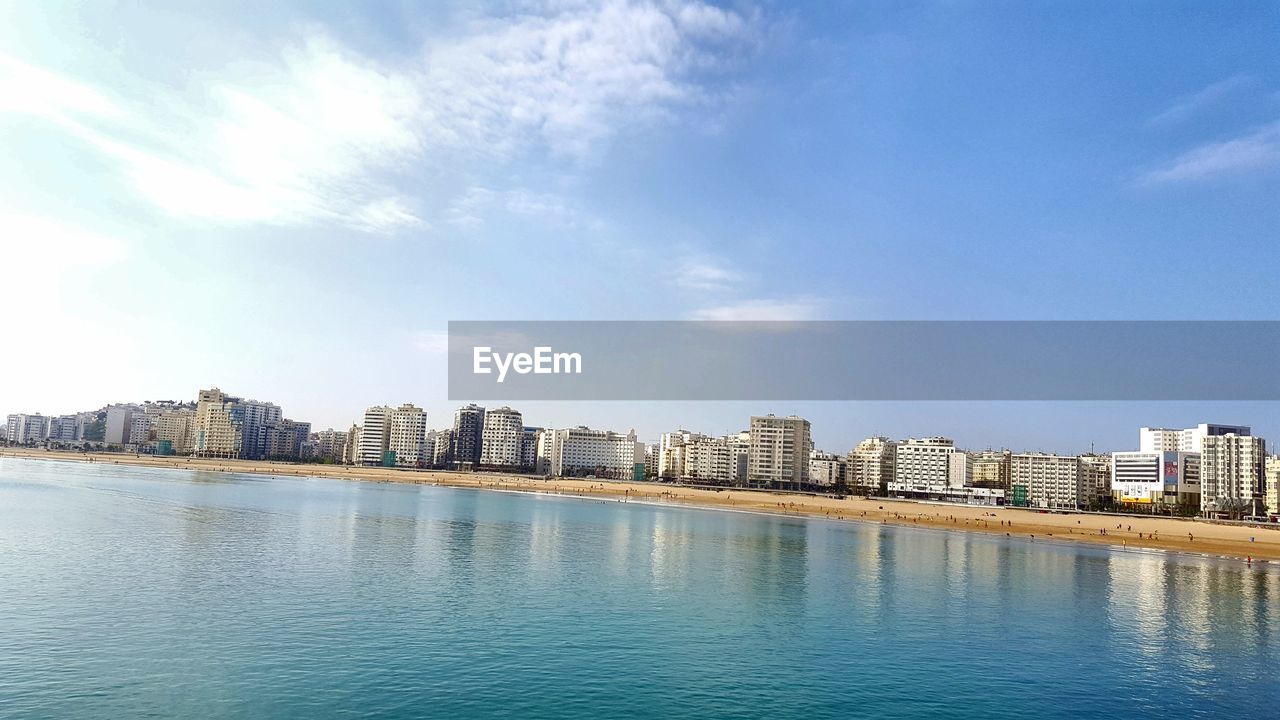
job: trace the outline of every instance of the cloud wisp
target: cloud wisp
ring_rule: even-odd
[[[1187,151],[1162,166],[1142,174],[1138,180],[1138,184],[1147,186],[1202,181],[1280,166],[1280,122],[1276,122],[1235,138],[1207,143]]]
[[[1185,121],[1221,102],[1232,94],[1253,84],[1256,80],[1252,75],[1238,74],[1210,84],[1196,92],[1178,99],[1175,103],[1149,119],[1148,124],[1154,126],[1169,125]]]

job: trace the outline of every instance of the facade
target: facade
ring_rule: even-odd
[[[941,495],[949,488],[957,486],[951,480],[953,472],[953,455],[957,454],[953,440],[943,437],[927,437],[919,439],[912,438],[897,443],[895,455],[893,480],[888,487],[890,492],[917,495]]]
[[[1245,426],[1203,423],[1193,428],[1184,429],[1152,428],[1144,427],[1140,429],[1139,452],[1182,452],[1201,453],[1204,439],[1208,437],[1230,434],[1241,436],[1251,436],[1251,427]]]
[[[379,466],[383,465],[390,447],[390,437],[392,408],[387,406],[371,406],[365,412],[361,427],[357,458],[357,464],[368,466]]]
[[[1085,507],[1095,492],[1094,488],[1084,489],[1080,467],[1080,459],[1075,456],[1064,456],[1042,453],[1014,453],[1010,459],[1010,472],[1014,504],[1037,508],[1060,509],[1077,509]]]
[[[676,431],[660,434],[658,446],[657,475],[661,480],[677,480],[685,474],[685,445],[706,438],[706,436],[686,430],[682,429]]]
[[[1272,456],[1267,458],[1265,468],[1266,479],[1265,500],[1268,514],[1272,516],[1280,515],[1280,457]]]
[[[317,458],[333,461],[342,461],[347,438],[347,432],[330,429],[315,432],[311,437],[315,444],[313,455]]]
[[[49,434],[49,418],[38,414],[10,414],[7,418],[5,439],[12,444],[26,444],[39,443],[45,441]]]
[[[1126,506],[1160,511],[1179,506],[1193,506],[1198,510],[1201,503],[1200,469],[1201,457],[1199,453],[1164,450],[1158,451],[1117,452],[1111,455],[1111,490],[1116,503]],[[1168,445],[1152,444],[1157,448]]]
[[[537,464],[537,453],[539,436],[543,429],[539,427],[523,427],[521,432],[520,459],[519,465],[522,471],[532,472]]]
[[[479,465],[488,468],[513,470],[522,467],[522,447],[524,440],[524,428],[522,414],[506,406],[485,411],[481,437],[481,449]]]
[[[141,408],[131,405],[112,405],[107,408],[103,441],[112,445],[125,445],[131,443],[132,419],[134,412],[140,412]]]
[[[239,408],[243,418],[242,434],[243,442],[241,457],[249,459],[263,459],[269,456],[269,449],[267,445],[267,427],[283,420],[282,409],[273,403],[237,398],[233,400]]]
[[[303,457],[303,447],[307,442],[311,432],[311,424],[287,419],[269,422],[263,428],[263,451],[266,458],[277,460],[295,460]]]
[[[198,394],[193,443],[194,453],[200,457],[227,458],[239,458],[243,447],[244,423],[243,410],[237,406],[235,399],[228,396],[217,388],[201,390]],[[108,436],[110,436],[110,410],[108,416]]]
[[[1209,435],[1203,438],[1201,457],[1201,510],[1208,514],[1234,516],[1262,515],[1265,477],[1266,448],[1263,438],[1228,433],[1220,435]]]
[[[434,452],[433,467],[442,468],[450,467],[451,463],[452,441],[452,429],[442,429],[434,433]]]
[[[845,459],[833,453],[815,452],[810,455],[809,466],[809,483],[824,488],[828,488],[845,484],[846,464]]]
[[[577,428],[544,431],[541,436],[538,463],[540,472],[560,477],[583,477],[590,476],[620,480],[635,480],[644,476],[644,444],[637,442],[634,430],[625,435],[611,431]]]
[[[679,477],[686,482],[706,484],[730,484],[735,481],[737,473],[736,454],[725,439],[698,435],[682,446],[678,454],[684,463]]]
[[[399,467],[424,467],[431,464],[432,454],[426,446],[429,429],[427,425],[427,412],[408,402],[390,412],[387,436],[387,449],[394,454],[394,464]]]
[[[1010,452],[1006,450],[999,451],[984,451],[970,455],[971,473],[971,485],[977,487],[1008,490],[1010,486]]]
[[[768,415],[751,417],[749,433],[747,484],[752,487],[777,488],[799,488],[809,483],[809,459],[811,444],[811,427],[809,421],[795,416],[783,417]]]
[[[875,436],[862,441],[847,455],[846,466],[847,482],[850,487],[865,494],[874,494],[887,492],[887,484],[894,481],[896,450],[897,443],[883,436]]]
[[[479,464],[483,443],[483,430],[485,419],[485,408],[474,404],[470,404],[458,409],[455,413],[454,423],[450,440],[450,453],[452,466],[459,469],[473,469]]]
[[[144,412],[135,412],[130,418],[129,425],[128,444],[135,445],[145,444],[151,440],[151,434],[153,418]]]
[[[360,444],[362,434],[362,430],[361,426],[353,423],[347,432],[343,447],[341,461],[343,464],[350,465],[358,464],[359,460]]]
[[[155,420],[154,429],[157,443],[166,443],[170,453],[183,455],[190,454],[193,449],[193,437],[196,412],[192,410],[176,410],[162,414]]]
[[[78,415],[63,415],[49,418],[48,440],[59,442],[74,442],[82,439],[82,425]]]

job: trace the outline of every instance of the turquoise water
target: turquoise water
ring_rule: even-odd
[[[0,458],[0,715],[6,718],[621,717],[929,718],[1274,717],[1280,704],[1280,571],[1233,562],[1116,552],[948,532],[578,499],[387,484],[134,468]]]

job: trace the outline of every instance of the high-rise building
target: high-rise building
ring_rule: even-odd
[[[521,450],[524,437],[523,419],[520,412],[504,406],[499,408],[486,410],[484,414],[481,441],[480,466],[493,469],[515,470],[522,466]]]
[[[459,469],[473,469],[479,464],[483,441],[483,430],[485,419],[485,408],[474,404],[470,404],[456,410],[450,441],[450,453],[453,466]]]
[[[402,405],[391,412],[388,436],[388,450],[394,453],[395,465],[401,467],[425,467],[431,463],[426,446],[429,429],[427,425],[427,412],[410,403]]]
[[[12,414],[8,416],[6,424],[6,440],[12,444],[32,444],[44,442],[49,437],[50,419],[37,413],[38,414]]]
[[[701,435],[691,434],[679,449],[678,455],[684,464],[679,474],[679,479],[693,483],[720,484],[729,484],[735,482],[737,473],[736,456],[728,441],[724,438],[713,438]]]
[[[569,429],[547,430],[542,432],[538,458],[539,472],[561,477],[584,477],[589,476],[622,480],[636,480],[644,478],[644,443],[637,442],[634,430],[625,435],[610,431],[578,427]]]
[[[243,444],[241,456],[248,459],[262,459],[267,457],[269,452],[266,429],[269,425],[283,421],[282,409],[273,403],[237,398],[233,400],[240,409],[243,417]]]
[[[272,421],[263,426],[263,453],[267,459],[280,460],[295,460],[303,457],[303,446],[307,441],[311,431],[310,423],[284,419]]]
[[[434,455],[432,465],[438,468],[446,468],[451,467],[452,437],[453,431],[447,428],[439,430],[434,433]]]
[[[865,494],[885,493],[889,483],[894,480],[896,448],[897,443],[881,435],[862,440],[847,456],[847,482],[852,489]]]
[[[1010,471],[1014,505],[1054,509],[1080,509],[1086,507],[1096,491],[1093,487],[1085,488],[1082,479],[1079,457],[1042,453],[1013,453],[1010,459]]]
[[[347,433],[344,441],[341,458],[341,462],[346,465],[354,465],[359,463],[360,443],[361,442],[362,430],[361,426],[353,423]]]
[[[1198,511],[1201,501],[1200,475],[1201,455],[1197,453],[1164,450],[1158,451],[1116,452],[1111,455],[1111,489],[1115,502],[1123,505],[1161,510],[1178,506],[1194,506]]]
[[[135,412],[130,416],[128,438],[127,444],[136,445],[145,444],[151,440],[151,434],[153,417],[143,412]]]
[[[953,475],[952,462],[956,450],[953,440],[943,437],[926,437],[921,439],[912,438],[898,442],[895,449],[893,482],[889,486],[890,492],[918,495],[945,495],[948,489],[954,486],[951,480]]]
[[[1010,452],[1006,450],[996,451],[987,451],[970,454],[971,476],[971,485],[976,487],[1008,490],[1010,486],[1009,475]]]
[[[195,419],[195,411],[184,409],[163,413],[155,421],[155,436],[157,443],[165,443],[168,451],[174,454],[185,455],[192,451]]]
[[[520,453],[520,469],[525,472],[533,472],[537,464],[538,439],[544,428],[536,427],[522,427]]]
[[[1204,438],[1229,434],[1241,436],[1251,436],[1251,428],[1247,426],[1202,423],[1193,428],[1184,429],[1154,428],[1144,427],[1140,429],[1139,452],[1149,453],[1160,452],[1182,452],[1201,453]]]
[[[809,421],[796,416],[782,417],[769,415],[752,417],[750,421],[747,482],[752,487],[799,488],[809,483],[809,457],[811,446],[811,429]]]
[[[1265,477],[1265,442],[1262,438],[1232,433],[1203,437],[1201,455],[1201,505],[1204,513],[1236,517],[1262,514]]]
[[[142,411],[140,407],[133,405],[112,405],[107,407],[104,435],[104,442],[113,445],[125,445],[131,443],[132,421],[133,413]]]
[[[81,433],[82,427],[78,415],[63,415],[54,417],[48,418],[48,440],[59,442],[73,442],[82,439]]]
[[[313,433],[312,440],[316,443],[315,447],[314,456],[320,459],[336,462],[342,461],[348,433],[331,428]]]
[[[361,429],[357,464],[368,466],[381,466],[388,458],[386,454],[390,448],[390,437],[392,408],[387,406],[371,406],[365,412]]]
[[[231,458],[240,458],[243,445],[244,415],[243,410],[236,405],[235,398],[231,398],[216,387],[208,390],[200,390],[198,394],[193,445],[195,454],[200,457]],[[108,420],[108,436],[111,424]]]

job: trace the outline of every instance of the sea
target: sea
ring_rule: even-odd
[[[1274,565],[948,531],[613,500],[390,483],[0,458],[0,718],[1036,718],[1280,718],[1280,570]]]

